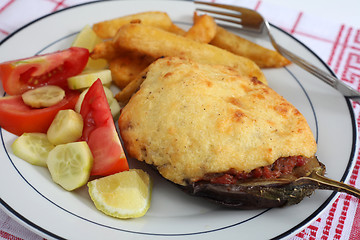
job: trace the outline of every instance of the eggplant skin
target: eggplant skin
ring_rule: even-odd
[[[257,179],[252,181],[240,182],[233,184],[214,184],[207,181],[201,181],[189,183],[185,186],[179,186],[182,190],[191,195],[204,198],[226,207],[237,209],[260,209],[278,207],[283,207],[296,204],[302,201],[305,197],[309,197],[318,187],[315,185],[307,184],[302,181],[295,181],[300,178],[299,176],[295,180],[290,178],[268,179]],[[316,159],[318,166],[313,167],[311,170],[315,170],[323,175],[325,172],[325,166]],[[309,175],[312,171],[308,170],[303,176]]]
[[[278,184],[258,186],[246,186],[222,184],[213,184],[206,182],[197,182],[186,186],[182,186],[183,190],[189,194],[195,196],[206,198],[214,202],[227,207],[239,209],[257,209],[278,207],[282,207],[299,203],[306,196],[310,196],[315,189],[313,187],[299,186],[290,183],[286,184]]]

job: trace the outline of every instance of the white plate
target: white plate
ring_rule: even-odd
[[[318,216],[335,198],[335,193],[320,190],[297,205],[280,209],[271,209],[251,211],[245,211],[224,209],[201,199],[188,196],[173,185],[162,179],[150,169],[132,161],[132,166],[137,165],[146,169],[152,176],[154,180],[153,197],[151,207],[146,216],[137,219],[121,220],[109,217],[96,210],[88,195],[86,186],[74,192],[66,192],[51,181],[48,171],[44,168],[33,166],[14,156],[10,147],[16,137],[1,128],[0,166],[0,206],[26,226],[47,238],[84,239],[218,239],[241,236],[246,239],[286,238],[298,232]],[[335,90],[296,66],[291,65],[285,68],[265,70],[269,85],[295,105],[306,117],[318,143],[318,157],[327,167],[327,176],[337,180],[345,180],[353,166],[356,150],[357,128],[350,102]],[[174,1],[105,1],[86,4],[60,11],[32,22],[4,40],[0,46],[0,62],[68,48],[75,35],[83,26],[114,17],[149,10],[159,10],[167,12],[176,23],[185,28],[191,26],[194,7],[192,2]],[[275,37],[287,47],[325,70],[329,71],[326,65],[312,52],[299,42],[280,30],[274,28]],[[255,38],[254,41],[264,42]],[[0,93],[5,94],[1,88]]]

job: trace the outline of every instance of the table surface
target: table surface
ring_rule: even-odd
[[[305,12],[309,14],[316,15],[322,18],[355,26],[360,26],[360,0],[341,0],[341,7],[339,7],[339,0],[277,0],[262,0],[262,2],[270,3],[276,5],[278,5]]]

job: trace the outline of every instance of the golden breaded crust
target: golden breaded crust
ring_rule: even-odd
[[[251,79],[241,76],[235,71],[227,67],[200,64],[177,58],[163,58],[150,65],[145,80],[138,91],[130,100],[123,110],[119,119],[119,126],[124,145],[130,156],[147,163],[155,165],[160,173],[166,178],[178,184],[185,185],[187,180],[194,181],[200,179],[207,173],[224,172],[232,168],[241,171],[248,171],[263,166],[271,164],[281,157],[301,155],[307,157],[315,156],[316,144],[312,133],[303,115],[287,101],[270,88],[255,78]]]

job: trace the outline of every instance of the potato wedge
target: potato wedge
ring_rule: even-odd
[[[129,15],[113,19],[100,22],[93,25],[93,29],[98,36],[103,39],[113,38],[120,27],[131,22],[135,20],[140,22],[145,25],[149,25],[163,29],[167,29],[171,28],[173,24],[170,18],[167,13],[158,11],[149,11],[147,12],[143,12]]]
[[[186,32],[184,36],[188,38],[199,42],[208,43],[213,39],[217,31],[216,32],[217,25],[215,22],[214,18],[208,15],[204,15],[198,16],[195,12],[194,17],[194,23],[192,27]]]
[[[127,24],[120,28],[113,40],[117,46],[148,55],[157,58],[165,56],[173,56],[186,58],[200,63],[211,64],[218,64],[228,66],[237,70],[241,75],[249,77],[255,77],[262,82],[267,83],[264,75],[258,66],[250,59],[236,55],[227,51],[211,45],[194,41],[190,39],[168,32],[158,28],[141,24]]]
[[[148,68],[146,68],[134,79],[123,89],[115,95],[115,99],[119,102],[120,106],[123,107],[127,104],[131,97],[140,87],[140,86],[145,79]]]
[[[109,61],[123,54],[129,51],[115,47],[113,41],[109,40],[108,41],[104,41],[97,44],[94,47],[89,56],[93,59],[105,59]],[[168,30],[168,31],[179,35],[183,35],[187,32],[173,23],[172,25]]]
[[[122,89],[125,87],[140,73],[149,65],[154,61],[154,58],[142,54],[138,54],[134,52],[129,52],[119,55],[113,59],[109,63],[109,69],[111,70],[113,82],[120,88]]]
[[[105,59],[109,61],[112,59],[113,59],[120,54],[118,50],[115,46],[112,41],[103,41],[103,42],[96,44],[94,48],[90,54],[90,57],[93,59]]]
[[[252,60],[261,68],[271,68],[282,67],[287,65],[291,63],[290,61],[281,55],[277,52],[273,50],[268,49],[250,41],[235,34],[219,26],[218,25],[217,31],[215,36],[210,43],[210,44],[226,50],[240,56],[246,57]]]
[[[186,31],[175,24],[172,24],[170,28],[166,30],[168,31],[178,35],[182,35],[182,36],[186,34]]]

